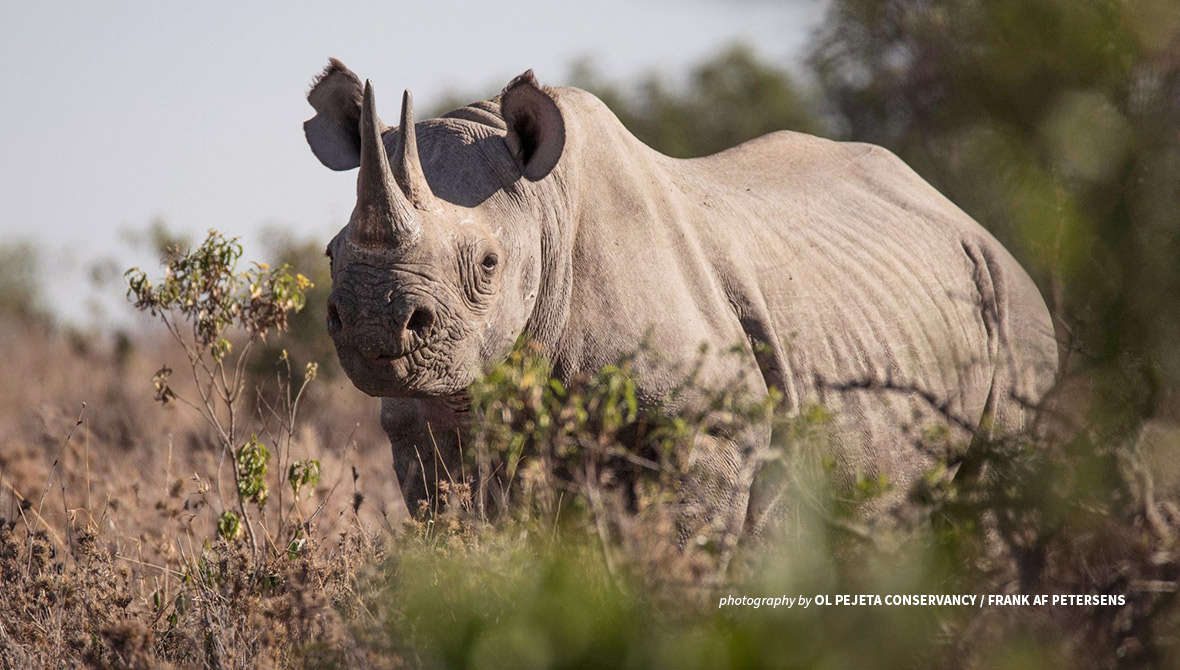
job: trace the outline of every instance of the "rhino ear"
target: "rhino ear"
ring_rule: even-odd
[[[517,160],[523,175],[531,181],[538,181],[548,175],[561,157],[565,141],[565,127],[561,112],[552,96],[540,87],[533,73],[530,69],[514,79],[504,90],[501,96],[501,109],[507,128],[506,141],[511,152]]]
[[[358,167],[360,163],[360,141],[359,124],[363,94],[363,87],[357,75],[333,57],[323,72],[317,76],[307,97],[317,114],[303,124],[305,136],[314,154],[325,166],[338,171],[348,170]]]

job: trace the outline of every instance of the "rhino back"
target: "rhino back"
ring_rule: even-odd
[[[795,133],[777,133],[704,159],[665,162],[686,199],[702,203],[681,225],[698,238],[745,334],[774,352],[762,369],[768,384],[780,388],[793,410],[818,401],[835,410],[843,432],[854,434],[863,449],[849,453],[849,474],[915,473],[913,451],[899,447],[899,427],[913,429],[902,441],[917,437],[925,423],[944,420],[934,405],[972,425],[1016,396],[1035,401],[1052,382],[1057,362],[1052,322],[1041,295],[1025,271],[990,234],[886,150],[871,145],[833,142]],[[1004,419],[1019,424],[1023,415],[1008,411]]]

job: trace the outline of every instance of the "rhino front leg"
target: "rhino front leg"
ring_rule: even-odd
[[[724,575],[744,528],[753,484],[764,454],[769,446],[770,432],[767,427],[753,426],[732,437],[726,437],[704,433],[696,436],[689,457],[682,492],[682,504],[676,521],[681,546],[713,546],[718,557],[718,575]]]
[[[465,422],[465,413],[456,411],[443,399],[382,398],[381,423],[390,440],[395,474],[408,512],[413,515],[435,508],[438,502],[439,482],[460,482],[462,475],[461,443]]]

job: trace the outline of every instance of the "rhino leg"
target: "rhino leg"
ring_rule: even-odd
[[[755,478],[770,440],[769,426],[752,426],[735,435],[725,436],[704,433],[696,437],[687,461],[687,470],[681,494],[681,504],[675,521],[681,546],[712,547],[718,554],[718,574],[724,574],[737,544],[743,533]]]
[[[443,482],[459,483],[462,478],[461,438],[465,423],[465,413],[455,410],[443,399],[382,398],[381,423],[391,442],[394,469],[407,511],[411,514],[416,514],[425,509],[433,509],[438,503],[439,484]]]
[[[1022,270],[1007,267],[985,248],[976,248],[965,244],[964,248],[978,267],[975,278],[980,295],[982,314],[988,333],[988,347],[995,361],[992,381],[979,428],[955,477],[965,479],[985,476],[980,444],[1010,436],[1032,434],[1037,408],[1057,381],[1058,351],[1052,318],[1037,288]]]

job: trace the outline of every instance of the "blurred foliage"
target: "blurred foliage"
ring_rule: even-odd
[[[771,132],[785,130],[822,134],[823,127],[819,121],[812,100],[787,71],[758,56],[750,47],[738,44],[692,69],[685,86],[677,86],[654,74],[646,76],[636,87],[625,87],[604,81],[587,60],[575,65],[569,79],[570,84],[590,91],[604,101],[630,131],[648,145],[665,154],[676,157],[692,157],[712,154]]]
[[[1011,644],[977,653],[970,644],[931,645],[926,631],[936,630],[947,641],[966,634],[971,608],[818,606],[814,599],[819,594],[941,592],[924,579],[937,564],[934,555],[920,551],[907,552],[866,578],[841,578],[839,564],[825,558],[827,533],[807,535],[816,545],[795,544],[763,568],[763,575],[731,584],[728,588],[691,597],[668,598],[668,591],[647,583],[613,579],[589,544],[575,537],[556,552],[543,543],[452,543],[448,552],[408,544],[393,557],[393,577],[379,606],[391,642],[405,657],[421,659],[416,667],[479,668],[837,668],[964,667],[982,655],[994,667],[1066,668],[1068,663],[1054,657],[1049,642],[1016,631]],[[725,596],[764,598],[807,598],[810,604],[748,606],[719,606]],[[663,564],[666,579],[676,579],[675,565]]]
[[[810,61],[846,136],[890,147],[933,184],[1000,238],[1038,279],[1061,326],[1072,370],[1085,369],[1100,391],[1094,418],[1122,431],[1135,419],[1176,409],[1173,391],[1180,382],[1180,299],[1180,98],[1180,5],[1170,1],[1073,0],[836,0],[814,46]]]
[[[126,228],[121,231],[120,236],[127,245],[135,249],[147,251],[158,257],[166,257],[171,249],[185,249],[192,246],[193,241],[189,235],[171,228],[163,217],[155,216],[143,229]]]
[[[11,319],[24,322],[35,321],[47,322],[48,318],[43,295],[40,257],[33,245],[26,242],[0,244],[0,284],[3,288],[0,292],[0,319]]]

